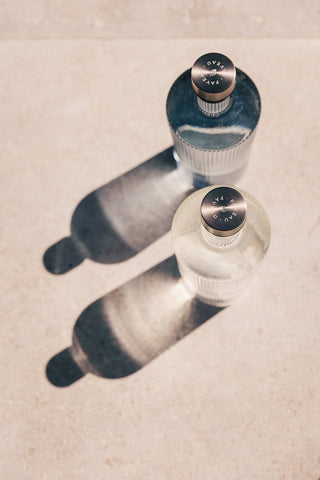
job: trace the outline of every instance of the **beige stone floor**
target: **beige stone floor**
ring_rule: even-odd
[[[319,163],[319,14],[316,2],[228,2],[177,2],[29,2],[1,1],[0,59],[1,235],[2,294],[1,299],[1,420],[0,471],[2,479],[135,480],[203,480],[318,480],[320,476],[320,316],[319,293],[320,276]],[[165,114],[166,95],[173,80],[201,54],[211,50],[222,51],[254,79],[262,95],[262,115],[248,171],[239,185],[253,193],[266,206],[272,226],[272,244],[252,294],[221,312],[136,373],[113,381],[90,374],[66,388],[57,388],[46,379],[46,364],[54,355],[70,345],[75,322],[86,306],[173,253],[168,234],[139,254],[122,264],[106,265],[87,260],[66,275],[56,276],[46,271],[41,260],[46,248],[69,233],[71,215],[82,197],[171,145]]]

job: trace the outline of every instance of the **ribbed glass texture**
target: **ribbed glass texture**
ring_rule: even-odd
[[[205,115],[212,116],[217,116],[225,112],[231,107],[232,103],[232,96],[230,95],[225,99],[219,102],[208,102],[204,100],[200,97],[198,95],[197,100],[197,102],[200,109]]]
[[[226,247],[230,245],[235,242],[238,238],[240,234],[240,231],[232,235],[228,236],[220,236],[214,235],[207,230],[206,229],[203,225],[201,225],[200,230],[200,235],[202,235],[203,239],[210,245],[216,247]]]
[[[242,70],[236,69],[237,73],[235,88],[231,96],[221,102],[213,103],[204,101],[197,96],[191,85],[190,69],[183,73],[175,82],[169,92],[167,102],[167,115],[173,139],[175,157],[179,165],[196,187],[212,184],[227,184],[231,185],[237,182],[244,172],[248,161],[255,130],[260,116],[261,106],[258,90],[250,78]]]
[[[246,291],[253,280],[257,269],[264,257],[270,244],[270,225],[266,212],[258,201],[248,193],[239,189],[247,203],[247,219],[241,230],[231,237],[217,237],[205,231],[200,219],[200,207],[202,200],[212,187],[206,187],[190,195],[179,207],[174,218],[172,226],[172,238],[180,272],[186,288],[203,302],[221,307],[229,305]]]

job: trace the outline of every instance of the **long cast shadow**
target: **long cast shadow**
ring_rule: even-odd
[[[60,387],[68,386],[89,372],[105,378],[120,378],[134,373],[221,310],[220,308],[204,304],[187,292],[182,283],[175,258],[173,255],[169,258],[94,302],[82,312],[74,327],[72,345],[56,355],[48,362],[46,372],[48,380],[54,385]]]
[[[170,147],[128,172],[87,195],[77,206],[71,219],[71,235],[62,239],[47,249],[43,258],[44,265],[49,272],[56,274],[63,274],[80,264],[83,260],[87,258],[100,263],[118,263],[128,259],[139,252],[169,231],[174,214],[181,201],[195,189],[176,167],[176,163],[173,157],[173,149]]]

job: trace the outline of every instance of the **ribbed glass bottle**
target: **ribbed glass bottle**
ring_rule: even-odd
[[[259,93],[254,83],[244,72],[234,66],[230,59],[220,53],[210,53],[202,56],[196,61],[192,68],[184,72],[173,84],[168,95],[166,109],[174,145],[174,154],[178,165],[193,183],[197,187],[216,184],[233,184],[237,182],[244,172],[249,158],[249,154],[260,115],[261,105]]]
[[[266,212],[258,201],[250,194],[242,190],[224,186],[213,187],[209,186],[193,193],[179,207],[175,215],[172,226],[172,235],[174,248],[181,276],[187,289],[203,302],[221,307],[227,306],[246,291],[255,276],[257,268],[265,256],[270,243],[270,225]]]

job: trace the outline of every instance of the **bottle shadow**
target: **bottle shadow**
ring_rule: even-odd
[[[124,377],[134,373],[220,311],[220,308],[204,304],[191,295],[184,287],[179,272],[175,256],[172,256],[91,304],[81,313],[74,327],[72,345],[50,359],[46,368],[46,374],[49,381],[57,387],[67,387],[88,373],[92,373],[101,377],[112,379]]]
[[[73,214],[71,222],[71,235],[62,239],[47,249],[43,257],[43,262],[46,269],[53,274],[63,274],[78,266],[86,257],[96,262],[107,264],[122,262],[132,257],[169,231],[174,214],[179,204],[195,189],[178,169],[174,160],[172,146],[149,159],[137,167],[87,195],[77,206]]]

